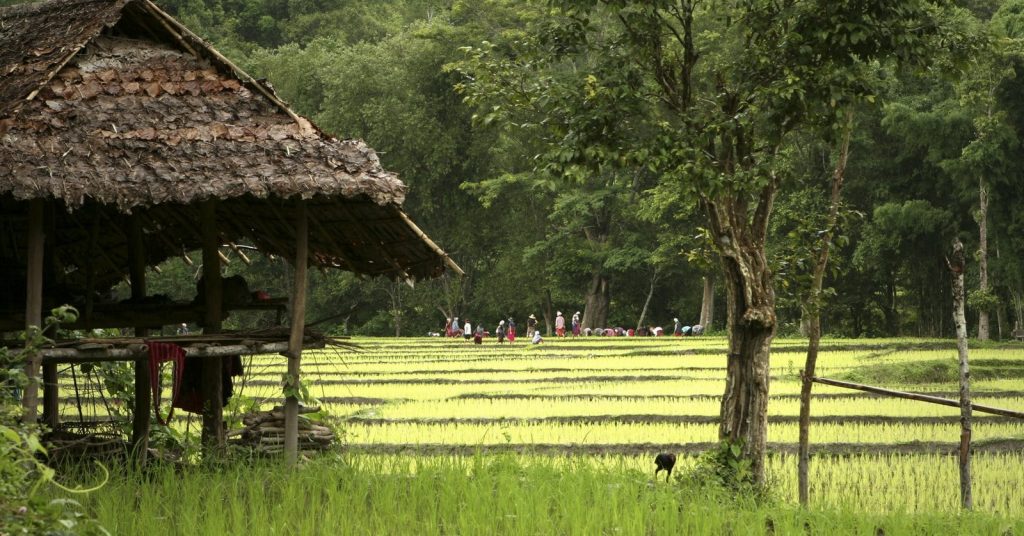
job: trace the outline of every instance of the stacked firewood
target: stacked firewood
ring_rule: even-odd
[[[231,434],[240,437],[238,444],[250,446],[258,452],[266,454],[276,454],[284,451],[285,441],[285,412],[283,406],[276,406],[272,410],[247,414],[242,418],[246,428]],[[328,449],[336,437],[330,428],[315,423],[302,415],[320,411],[320,407],[299,407],[298,438],[298,448],[301,453],[307,455]]]

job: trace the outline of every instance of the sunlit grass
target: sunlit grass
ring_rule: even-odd
[[[653,454],[664,445],[711,444],[719,438],[715,419],[725,385],[725,339],[715,337],[679,338],[550,340],[540,347],[434,339],[357,339],[361,352],[315,351],[303,355],[303,375],[314,395],[336,416],[343,443],[358,451],[315,462],[292,478],[275,465],[231,466],[218,471],[193,467],[181,475],[155,475],[150,486],[123,476],[87,500],[114,534],[346,534],[434,533],[487,534],[744,533],[739,523],[760,535],[770,517],[778,534],[813,532],[874,534],[882,526],[888,534],[923,533],[1003,534],[1024,516],[1024,499],[1018,476],[1024,473],[1024,453],[979,452],[974,458],[976,508],[1018,520],[958,515],[956,457],[934,454],[814,455],[811,466],[812,510],[805,512],[790,506],[796,499],[794,458],[776,453],[768,457],[769,474],[781,502],[769,506],[731,505],[723,498],[698,499],[650,482]],[[896,445],[952,451],[959,438],[958,408],[867,395],[837,387],[815,385],[813,403],[812,449],[841,444],[883,452]],[[817,374],[834,378],[877,365],[956,360],[953,341],[825,339]],[[790,448],[796,444],[799,382],[806,340],[777,339],[772,350],[768,442]],[[267,407],[280,403],[284,361],[278,355],[247,359],[249,374],[236,384],[237,393]],[[976,403],[1024,411],[1024,379],[1006,378],[972,381]],[[436,445],[460,452],[506,446],[550,445],[566,455],[521,454],[470,458],[431,455],[417,450]],[[973,440],[1024,439],[1024,423],[977,419]],[[971,358],[1024,363],[1024,352],[1010,345],[972,349]],[[955,395],[956,382],[885,384],[884,388]],[[577,454],[575,447],[611,452],[652,451],[644,456]],[[61,411],[67,421],[76,419],[77,405],[66,397]],[[106,408],[90,402],[85,405],[86,415],[105,416]],[[72,393],[70,379],[63,377],[62,394]],[[693,458],[682,458],[679,469],[693,465]],[[384,448],[396,455],[365,454]],[[174,425],[184,430],[183,412]]]
[[[1024,530],[1024,520],[983,513],[961,514],[955,511],[955,490],[948,459],[867,457],[856,459],[857,472],[843,459],[833,467],[817,459],[811,467],[817,483],[813,508],[801,511],[785,496],[761,502],[731,499],[727,494],[653,481],[649,459],[637,458],[558,458],[504,455],[469,457],[348,456],[319,460],[292,471],[277,463],[234,464],[220,468],[156,469],[143,479],[133,474],[117,476],[101,492],[78,498],[115,534],[220,535],[457,534],[764,534],[769,522],[777,534],[1004,534]],[[1007,482],[993,475],[1005,458],[979,459],[979,490]],[[918,492],[907,488],[902,478],[917,467],[941,467],[940,471],[910,478],[926,478]],[[1003,514],[1006,502],[993,501],[981,491],[978,505]],[[789,458],[771,459],[772,474],[792,463]],[[849,485],[874,491],[858,496]],[[779,481],[781,490],[790,490],[789,481]],[[1019,490],[1009,499],[1020,501]],[[689,464],[684,460],[677,474]]]

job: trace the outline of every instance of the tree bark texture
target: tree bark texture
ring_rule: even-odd
[[[973,504],[970,448],[972,431],[972,411],[970,393],[970,381],[968,361],[967,333],[964,303],[964,273],[965,257],[962,244],[959,239],[954,239],[952,259],[948,262],[952,277],[954,312],[953,319],[957,334],[957,344],[959,363],[959,376],[960,380],[959,393],[961,413],[961,436],[959,452],[960,492],[961,501],[963,509],[971,509]]]
[[[770,371],[770,347],[775,331],[774,291],[772,287],[770,272],[762,250],[744,259],[752,261],[745,265],[727,256],[723,258],[725,281],[728,295],[727,304],[728,312],[729,348],[726,386],[721,405],[720,438],[733,443],[741,443],[744,456],[750,459],[752,476],[756,483],[764,483],[764,464],[768,422],[767,417]]]
[[[703,291],[701,311],[699,321],[700,325],[704,327],[705,332],[709,331],[713,322],[714,312],[714,278],[709,275],[703,277]]]
[[[837,224],[843,183],[848,160],[850,138],[853,125],[852,112],[847,112],[843,135],[836,164],[832,174],[830,202],[826,231],[822,237],[821,244],[813,269],[811,285],[806,302],[803,305],[803,318],[807,320],[808,349],[804,368],[801,375],[798,463],[798,483],[800,504],[805,507],[809,505],[809,437],[811,393],[821,338],[821,322],[822,292],[824,277]]]
[[[585,299],[585,305],[584,312],[581,322],[581,327],[597,328],[606,327],[610,301],[610,287],[608,277],[597,270],[594,271]]]
[[[979,210],[978,214],[979,236],[979,249],[978,253],[979,271],[979,289],[983,294],[987,292],[989,287],[988,278],[988,260],[987,253],[988,249],[987,230],[987,217],[989,201],[989,191],[984,179],[979,179]],[[978,335],[978,340],[990,340],[990,312],[983,307],[979,310]]]
[[[757,195],[756,209],[750,210],[749,199],[742,195],[702,199],[723,270],[723,282],[727,291],[727,324],[729,335],[728,360],[726,385],[721,404],[720,439],[741,445],[742,455],[751,462],[751,478],[757,484],[765,483],[765,463],[770,369],[770,346],[776,330],[775,296],[772,275],[765,252],[768,224],[778,186],[778,178],[772,175]]]

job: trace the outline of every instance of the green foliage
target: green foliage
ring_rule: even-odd
[[[103,484],[87,490],[65,488],[55,481],[56,472],[44,463],[47,452],[40,439],[40,428],[21,423],[21,392],[28,384],[29,380],[24,370],[27,359],[49,341],[43,334],[63,323],[75,322],[78,312],[68,305],[54,308],[45,320],[45,329],[30,328],[25,335],[25,345],[21,352],[15,354],[6,347],[0,347],[0,529],[4,534],[93,535],[109,533],[93,519],[83,513],[80,503],[70,499],[48,499],[40,490],[45,485],[56,486],[73,493],[81,493],[94,490]]]
[[[1000,305],[1001,301],[998,295],[990,289],[984,291],[976,289],[968,293],[967,304],[970,308],[979,311],[991,311]]]
[[[301,403],[305,405],[317,405],[318,401],[310,393],[308,380],[301,378],[296,375],[284,374],[282,377],[282,394],[286,397],[291,397],[295,398]]]
[[[116,420],[120,425],[124,433],[130,435],[135,404],[134,363],[130,362],[104,362],[97,365],[94,370],[103,383],[110,401],[110,408]]]
[[[438,331],[445,315],[469,316],[488,321],[540,312],[549,290],[556,309],[581,303],[595,275],[610,283],[610,323],[629,324],[636,316],[654,273],[659,273],[649,315],[665,319],[698,311],[701,275],[719,268],[703,198],[730,197],[753,212],[759,192],[779,180],[772,227],[765,242],[779,289],[780,324],[795,325],[810,263],[818,250],[828,153],[847,109],[857,110],[844,211],[824,287],[836,290],[821,299],[824,329],[854,335],[889,333],[950,334],[948,295],[934,282],[944,276],[933,247],[917,247],[914,228],[874,220],[878,207],[921,201],[948,211],[945,223],[927,234],[943,238],[972,229],[979,179],[991,187],[990,246],[1001,251],[990,263],[992,291],[1009,305],[1011,293],[1024,297],[1023,218],[1018,214],[1021,147],[1017,133],[1024,127],[1020,47],[1022,2],[978,0],[956,4],[916,0],[893,6],[852,1],[745,2],[735,3],[568,0],[551,3],[510,1],[164,0],[159,3],[255,75],[268,78],[285,99],[332,134],[365,138],[410,187],[406,209],[470,274],[464,281],[420,282],[402,295],[401,320],[404,335]],[[344,273],[311,276],[310,317],[335,318],[320,327],[340,333],[394,333],[393,303],[386,292]],[[176,285],[153,278],[158,291],[179,299],[192,299],[194,270],[179,263],[168,270]],[[258,259],[254,286],[282,296],[287,286],[282,268]],[[685,20],[674,17],[692,7],[692,57],[679,39]],[[267,320],[231,317],[232,327],[253,327]],[[750,143],[728,148],[740,135]]]
[[[757,487],[753,480],[753,474],[751,470],[751,460],[743,455],[743,442],[730,442],[726,440],[721,440],[715,449],[710,450],[701,455],[692,469],[684,476],[676,477],[681,480],[721,489],[741,495],[753,495]]]

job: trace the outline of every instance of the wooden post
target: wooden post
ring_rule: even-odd
[[[965,257],[961,241],[957,237],[953,241],[952,259],[946,259],[952,276],[953,306],[953,319],[956,330],[960,380],[959,395],[959,402],[961,413],[961,438],[959,451],[960,491],[962,507],[969,510],[973,505],[970,448],[971,444],[972,426],[971,422],[972,410],[970,391],[967,338],[964,298],[964,279]]]
[[[219,253],[220,242],[216,218],[217,205],[215,199],[200,203],[200,220],[202,239],[204,294],[205,313],[204,318],[204,334],[220,333],[222,317],[222,283],[220,273],[221,264]],[[208,448],[219,448],[224,444],[222,383],[223,359],[203,359],[202,389],[204,402],[203,413],[202,438],[203,445]]]
[[[43,423],[51,430],[55,430],[59,425],[59,384],[57,363],[42,363],[43,415]],[[57,269],[55,264],[54,245],[53,239],[56,235],[56,227],[54,207],[52,203],[44,202],[43,234],[52,238],[43,242],[43,288],[57,283]],[[60,304],[47,304],[44,296],[44,306],[52,306]],[[50,336],[56,336],[52,332]]]
[[[51,430],[55,430],[58,426],[60,421],[59,414],[59,385],[58,368],[56,363],[41,363],[42,375],[43,397],[43,415],[42,422]]]
[[[296,254],[294,266],[293,294],[287,367],[288,381],[295,388],[300,378],[302,349],[304,336],[307,281],[308,247],[308,223],[306,202],[300,199],[298,202],[295,227],[296,235]],[[290,466],[297,464],[298,442],[298,399],[292,394],[286,397],[285,406],[285,449],[286,463]]]
[[[139,466],[144,466],[146,459],[151,413],[151,385],[149,373],[149,357],[147,355],[134,361],[134,374],[135,396],[133,414],[132,441],[132,451]],[[147,266],[145,244],[141,221],[138,215],[131,215],[129,221],[128,231],[129,247],[131,295],[132,300],[142,300],[146,295],[146,276],[145,271]],[[148,335],[148,330],[143,326],[135,326],[133,335],[143,338]]]
[[[40,199],[29,200],[29,210],[27,244],[27,262],[25,327],[26,331],[42,328],[42,303],[44,247],[45,236],[44,229],[44,201]],[[24,413],[23,422],[30,424],[36,423],[38,410],[38,385],[41,356],[37,353],[33,353],[28,356],[25,369],[28,380],[22,402]]]

